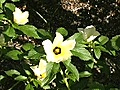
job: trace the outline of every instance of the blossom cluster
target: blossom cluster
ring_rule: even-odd
[[[41,59],[39,63],[39,65],[33,66],[31,66],[31,68],[33,71],[35,75],[36,75],[38,80],[43,80],[46,76],[46,71],[47,63],[49,62],[53,62],[57,63],[62,62],[71,58],[72,55],[71,50],[73,50],[76,44],[76,41],[74,40],[67,40],[63,41],[64,39],[62,35],[58,32],[56,32],[56,36],[53,41],[53,43],[48,39],[43,41],[42,43],[44,50],[46,54],[46,60]],[[83,39],[88,42],[89,42],[93,41],[96,37],[100,35],[101,34],[97,31],[96,30],[94,26],[92,25],[87,27],[83,30],[79,30],[79,29],[78,27],[79,32],[81,32],[83,36]],[[15,8],[15,12],[13,12],[14,20],[14,22],[18,24],[19,25],[23,25],[27,23],[28,21],[29,12],[28,11],[22,12],[19,8]]]

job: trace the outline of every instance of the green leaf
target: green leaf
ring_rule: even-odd
[[[22,54],[20,51],[16,50],[11,50],[13,51],[9,51],[6,55],[14,60],[19,60],[19,59],[18,55]]]
[[[109,52],[105,47],[101,46],[97,46],[97,49],[98,47],[101,51],[109,53]]]
[[[10,37],[15,37],[16,34],[14,28],[9,26],[6,32],[3,33]]]
[[[2,75],[0,75],[0,81],[5,77]]]
[[[2,4],[7,0],[0,0],[0,3]]]
[[[82,43],[83,41],[82,33],[75,33],[75,34],[68,38],[68,40],[74,40],[75,39],[78,44]]]
[[[90,60],[91,61],[86,62],[86,66],[92,69],[94,68],[94,61]]]
[[[25,34],[31,37],[38,38],[39,40],[40,37],[38,35],[36,29],[37,31],[37,28],[31,25],[25,25],[21,26],[18,26],[14,28],[21,30],[19,31],[21,31]]]
[[[37,89],[39,84],[38,80],[34,79],[33,82],[34,85]]]
[[[87,71],[82,71],[84,72],[80,72],[79,76],[80,78],[87,77],[91,76],[92,74]]]
[[[13,19],[13,13],[15,9],[15,5],[11,3],[6,3],[5,6],[5,12],[6,18],[12,21]]]
[[[1,20],[6,16],[4,14],[0,14],[0,20]]]
[[[58,73],[58,72],[60,69],[60,64],[58,63],[54,63],[52,70],[54,74]]]
[[[4,10],[0,9],[0,14],[4,12],[2,11]],[[2,7],[1,5],[0,7]]]
[[[17,77],[13,79],[19,81],[23,81],[27,79],[27,77],[20,75],[21,76],[17,76]]]
[[[2,7],[3,5],[1,4],[5,3],[6,0],[0,0],[0,9],[4,8]],[[2,10],[1,9],[1,11],[2,11]]]
[[[71,51],[73,55],[79,57],[81,60],[88,61],[91,59],[92,59],[92,57],[89,51],[84,48],[76,48]]]
[[[27,87],[26,85],[25,90],[34,90],[33,86],[29,83],[28,85],[27,83]]]
[[[57,63],[49,62],[47,65],[47,70],[46,68],[47,74],[53,73],[51,74],[55,74],[59,71],[60,65],[61,64]]]
[[[37,29],[38,33],[40,34],[40,38],[45,39],[52,39],[52,37],[50,33],[43,29]]]
[[[56,32],[58,32],[64,36],[67,36],[68,34],[68,32],[65,28],[61,27],[57,29]]]
[[[42,85],[41,86],[43,87],[47,85],[56,78],[55,77],[55,76],[57,72],[58,72],[60,67],[59,63],[50,62],[47,64],[46,73],[47,71],[47,76],[45,78],[42,82]]]
[[[31,43],[26,43],[21,47],[26,51],[30,50],[34,48],[34,45]]]
[[[15,5],[11,3],[6,3],[5,6],[7,8],[13,12],[15,9]]]
[[[111,40],[112,46],[115,50],[119,51],[120,49],[120,35],[118,35],[114,36]]]
[[[99,41],[101,45],[103,45],[108,42],[109,38],[105,36],[102,36],[98,38]]]
[[[19,74],[21,73],[16,70],[7,70],[9,71],[5,71],[5,72],[7,75],[12,77],[12,75],[21,75]]]
[[[97,59],[99,59],[101,55],[101,50],[98,48],[94,48],[94,53]]]
[[[41,55],[41,54],[36,51],[37,50],[31,49],[28,54],[28,58],[31,59],[40,59]]]
[[[25,73],[29,76],[31,75],[30,71],[25,69],[24,68]]]
[[[67,70],[71,72],[74,78],[78,81],[79,81],[79,73],[77,69],[73,64],[69,63],[69,64],[65,62],[62,63],[67,67],[65,68],[69,69]],[[75,81],[75,80],[74,79],[74,81]]]
[[[17,2],[21,0],[12,0],[13,2]]]

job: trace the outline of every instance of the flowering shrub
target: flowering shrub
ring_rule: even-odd
[[[81,90],[85,88],[86,89],[92,89],[105,90],[105,87],[101,84],[92,80],[93,75],[92,70],[95,69],[100,73],[100,69],[103,67],[100,63],[101,58],[103,53],[107,53],[111,56],[117,56],[117,52],[119,52],[120,51],[120,47],[119,43],[120,39],[120,35],[117,35],[110,39],[106,36],[101,35],[96,29],[93,25],[88,26],[84,29],[85,28],[78,28],[78,32],[74,33],[72,36],[68,36],[68,33],[66,29],[61,27],[56,30],[56,34],[53,34],[48,31],[43,29],[39,29],[34,26],[29,24],[29,20],[28,19],[29,13],[28,11],[22,12],[20,8],[16,7],[14,4],[10,3],[6,3],[6,0],[1,0],[0,3],[0,54],[1,62],[7,60],[11,61],[20,62],[16,64],[18,64],[19,68],[15,67],[4,70],[6,69],[1,70],[0,81],[1,83],[11,77],[13,81],[15,81],[12,86],[8,87],[9,90],[16,89],[17,86],[22,83],[22,84],[25,88],[24,87],[25,90],[50,89],[60,89],[64,90],[68,89],[69,90],[74,88],[76,90],[80,89]],[[21,36],[25,36],[26,39],[27,37],[29,42],[20,43],[14,42],[21,38]],[[83,60],[84,64],[84,70],[80,71],[79,66],[76,65],[82,62],[78,62]],[[41,41],[41,43],[37,44],[33,41],[36,40]],[[20,1],[18,0],[11,0],[14,2]],[[68,37],[68,38],[63,41],[64,37]],[[104,65],[107,66],[106,62]],[[84,79],[87,78],[89,79]]]

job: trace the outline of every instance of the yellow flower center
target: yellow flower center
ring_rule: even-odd
[[[61,48],[59,47],[55,47],[53,50],[54,54],[57,55],[61,53]]]

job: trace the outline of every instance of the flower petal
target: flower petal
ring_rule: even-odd
[[[26,24],[28,21],[29,12],[28,11],[22,12],[19,8],[15,8],[15,12],[13,12],[14,20],[15,23],[22,25]]]
[[[62,43],[62,47],[66,48],[66,50],[71,50],[75,47],[76,41],[74,40],[67,40]]]
[[[93,35],[96,30],[94,26],[92,24],[91,26],[87,26],[84,30],[85,36],[86,34],[88,39],[91,35]]]
[[[60,33],[56,32],[56,36],[53,42],[53,45],[56,46],[60,45],[63,41],[64,38],[63,37]]]
[[[38,65],[34,66],[29,67],[33,70],[33,71],[36,76],[40,76],[40,71],[38,67]]]
[[[41,74],[45,73],[46,71],[47,62],[45,60],[41,59],[39,63],[39,67],[40,73]]]
[[[52,42],[51,41],[47,39],[48,40],[43,41],[42,44],[44,48],[46,54],[50,54],[52,51]]]

